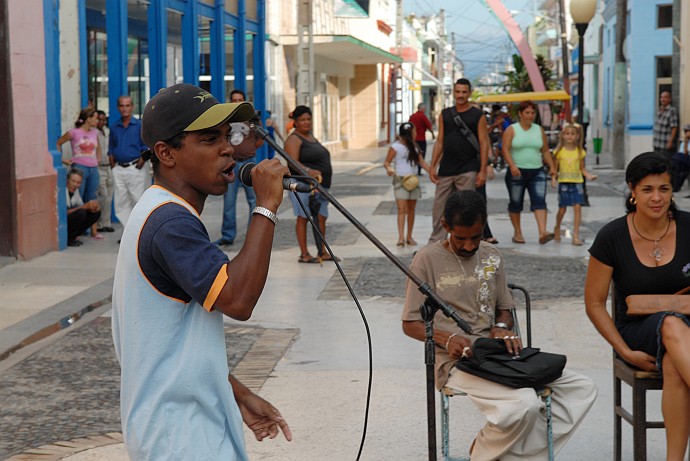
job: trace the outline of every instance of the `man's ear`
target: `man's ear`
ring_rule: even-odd
[[[450,233],[452,230],[451,228],[446,221],[444,217],[441,218],[441,223],[446,231],[446,232]]]
[[[162,141],[158,141],[154,146],[154,155],[156,155],[159,160],[161,164],[169,168],[173,167],[175,164],[175,156],[176,150],[172,149],[170,145]]]

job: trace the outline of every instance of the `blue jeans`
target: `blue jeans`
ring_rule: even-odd
[[[513,177],[509,170],[507,170],[505,180],[509,195],[509,200],[508,212],[520,213],[523,209],[524,195],[526,189],[530,197],[530,210],[533,211],[547,208],[545,200],[547,184],[545,168],[531,169],[524,169],[520,168],[521,176],[517,177]]]
[[[236,206],[238,191],[241,186],[244,190],[249,208],[249,214],[248,223],[251,218],[252,211],[256,204],[256,196],[252,188],[245,186],[239,181],[238,172],[241,166],[249,162],[255,162],[255,156],[247,159],[237,162],[234,170],[235,176],[235,180],[228,185],[228,189],[224,196],[224,202],[223,219],[221,231],[221,239],[233,242],[237,234],[236,210]]]
[[[97,192],[99,185],[99,178],[98,167],[89,167],[74,163],[73,162],[72,167],[79,170],[83,173],[83,180],[79,190],[80,195],[85,203],[91,200],[97,199]]]

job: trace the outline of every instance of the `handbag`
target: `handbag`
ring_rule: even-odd
[[[686,297],[678,295],[683,295],[690,291],[690,286],[689,286],[673,294],[660,294],[650,295],[642,294],[630,295],[625,298],[626,304],[628,308],[627,315],[648,315],[660,312],[677,312],[690,315],[690,296]]]
[[[567,360],[565,355],[543,352],[536,348],[523,348],[518,357],[507,352],[504,340],[495,338],[478,338],[472,345],[472,356],[468,358],[459,360],[456,364],[457,368],[467,373],[501,384],[514,388],[540,388],[552,382],[561,376]]]
[[[415,174],[410,174],[401,178],[401,184],[404,189],[411,192],[416,189],[419,185],[419,177]]]

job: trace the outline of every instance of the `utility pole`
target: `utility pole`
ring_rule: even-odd
[[[672,8],[673,12],[673,43],[672,66],[672,105],[679,109],[681,105],[680,96],[680,88],[681,76],[680,67],[681,61],[680,56],[681,46],[680,42],[682,10],[681,0],[674,0]],[[683,136],[681,132],[679,136]]]
[[[296,84],[297,96],[297,105],[305,105],[312,108],[314,89],[314,76],[313,72],[314,66],[313,39],[312,16],[312,4],[311,0],[300,0],[298,7],[298,18],[297,33],[298,37],[297,54],[297,80]]]
[[[403,107],[403,92],[402,63],[395,63],[390,66],[391,69],[389,99],[389,143],[395,139],[397,126],[402,123]],[[396,32],[395,36],[396,44],[396,54],[402,58],[403,32],[403,9],[402,0],[396,0]]]
[[[566,23],[564,0],[559,0],[558,4],[559,12],[560,40],[562,51],[562,59],[561,57],[563,74],[563,88],[566,93],[570,94],[570,83],[569,58],[567,38]],[[570,100],[566,99],[563,105],[563,109],[566,121],[572,122]]]
[[[612,167],[616,169],[623,169],[625,165],[625,120],[627,77],[627,68],[626,59],[624,53],[624,42],[626,35],[627,9],[627,0],[617,0],[616,27],[616,57],[614,71],[613,134],[613,142],[608,144],[611,146],[612,162]]]

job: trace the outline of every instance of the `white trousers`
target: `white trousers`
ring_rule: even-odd
[[[454,368],[445,386],[465,392],[472,400],[488,421],[477,435],[471,458],[472,461],[493,461],[499,459],[503,461],[524,460],[548,460],[548,450],[545,405],[532,388],[515,389],[477,377]],[[596,397],[596,387],[590,378],[565,369],[562,376],[548,385],[552,390],[552,423],[555,454],[560,451],[591,407]]]
[[[98,223],[98,228],[108,227],[112,227],[111,216],[111,209],[113,201],[113,196],[114,192],[113,187],[113,183],[111,167],[109,166],[98,166],[99,178],[99,185],[97,193],[99,205],[101,210],[101,214]]]
[[[133,208],[150,184],[147,165],[141,169],[137,169],[133,164],[127,167],[116,165],[112,170],[114,189],[114,203],[115,213],[119,221],[125,226]]]

